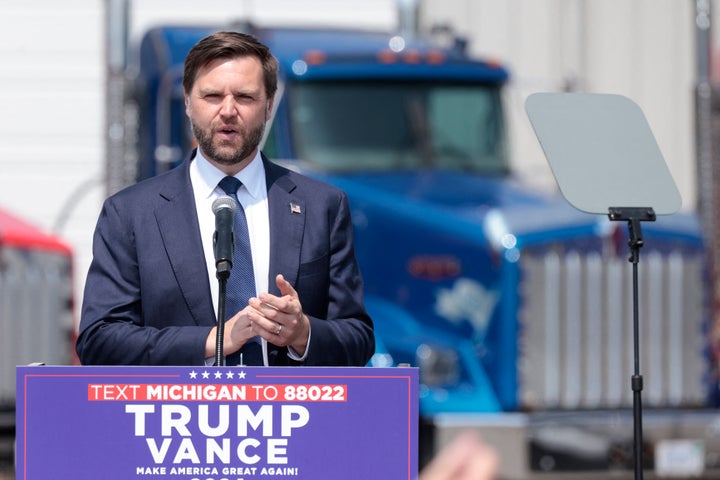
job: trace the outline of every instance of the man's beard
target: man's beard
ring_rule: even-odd
[[[191,121],[192,130],[195,137],[202,152],[211,160],[221,165],[230,166],[239,164],[249,157],[258,146],[262,138],[265,126],[265,122],[250,131],[240,126],[238,132],[242,139],[242,143],[240,148],[224,153],[213,143],[212,131],[206,131],[200,128],[198,125]]]

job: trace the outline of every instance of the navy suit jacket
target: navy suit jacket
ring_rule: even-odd
[[[93,238],[93,257],[86,281],[78,340],[76,349],[82,364],[169,365],[204,365],[206,340],[216,320],[189,172],[190,159],[167,173],[131,186],[108,198],[103,205]],[[374,352],[373,324],[364,307],[362,278],[354,255],[352,227],[347,197],[341,190],[271,163],[263,156],[268,192],[270,234],[269,293],[279,294],[274,277],[281,272],[297,291],[305,313],[311,320],[311,340],[304,365],[363,366]],[[287,350],[268,343],[269,365],[296,365],[288,356]],[[291,211],[291,204],[300,206],[300,213]]]

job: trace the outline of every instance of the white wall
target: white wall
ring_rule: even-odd
[[[695,207],[694,99],[695,59],[694,2],[670,0],[427,0],[423,4],[423,18],[426,25],[433,22],[447,21],[454,25],[459,33],[470,38],[472,52],[501,59],[509,64],[513,78],[508,97],[514,135],[513,146],[517,168],[528,179],[554,185],[554,181],[525,113],[524,102],[529,94],[541,91],[561,91],[571,87],[574,91],[621,94],[636,102],[643,110],[683,198],[684,208]]]
[[[95,1],[79,0],[51,1],[4,0],[0,5],[0,106],[0,207],[9,210],[48,231],[55,230],[74,247],[76,252],[75,275],[76,289],[81,285],[87,267],[92,231],[102,194],[103,156],[103,71],[103,22],[101,4]]]
[[[259,24],[288,25],[347,26],[390,29],[395,26],[397,16],[393,0],[239,0],[205,0],[201,2],[197,0],[135,0],[132,4],[132,32],[133,36],[146,30],[149,26],[159,23],[185,23],[196,24],[226,22],[237,20],[251,20]]]

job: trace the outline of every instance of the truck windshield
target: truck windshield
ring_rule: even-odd
[[[440,169],[488,173],[499,173],[508,171],[500,94],[497,86],[480,84],[425,82],[329,82],[303,83],[295,85],[291,98],[292,125],[297,156],[325,170],[346,171]]]

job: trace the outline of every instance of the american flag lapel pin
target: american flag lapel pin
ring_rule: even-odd
[[[294,214],[301,214],[302,212],[301,206],[299,204],[292,202],[290,204],[290,212]]]

